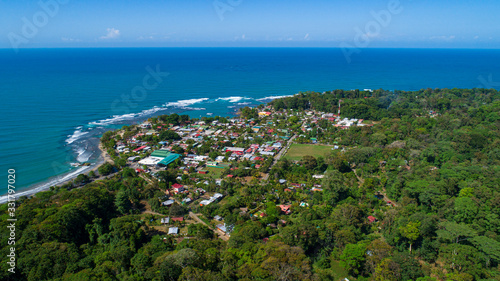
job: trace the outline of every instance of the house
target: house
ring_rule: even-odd
[[[130,162],[134,162],[140,157],[137,156],[133,156],[126,159]]]
[[[170,219],[175,222],[175,221],[179,222],[183,222],[184,220],[184,218],[182,217],[177,217]]]
[[[376,218],[372,216],[368,216],[369,223],[372,223],[376,221],[377,219]]]
[[[231,235],[229,234],[233,231],[234,225],[228,225],[224,223],[225,224],[221,224],[217,225],[217,229],[224,233],[225,234],[229,236]]]
[[[187,204],[193,201],[192,200],[192,199],[188,197],[182,200],[183,205],[184,204]]]
[[[175,183],[177,184],[172,185],[172,190],[173,188],[174,193],[176,193],[176,194],[184,192],[185,190],[183,185],[179,184]]]
[[[292,206],[290,205],[279,205],[280,208],[282,212],[284,212],[286,214],[290,214],[291,212],[290,207]]]
[[[221,216],[217,215],[215,217],[214,215],[214,220],[221,221],[223,218]]]
[[[213,203],[209,200],[203,200],[199,202],[200,206],[205,206],[211,204],[209,203]]]
[[[160,220],[162,224],[169,224],[170,222],[170,217],[165,217],[167,218],[161,218],[161,220]]]
[[[169,200],[162,202],[162,205],[167,206],[167,207],[172,205],[176,202],[173,200]]]
[[[179,228],[177,227],[170,227],[168,233],[168,235],[177,235],[179,230]]]

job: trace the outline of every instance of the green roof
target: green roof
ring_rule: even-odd
[[[173,153],[167,150],[157,150],[153,152],[152,151],[151,156],[158,157],[167,157],[171,154]]]
[[[179,154],[171,153],[171,154],[159,162],[158,164],[161,164],[166,166],[168,165],[177,159],[182,155]]]

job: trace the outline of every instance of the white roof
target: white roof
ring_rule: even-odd
[[[211,204],[209,203],[213,203],[209,200],[204,200],[200,202],[200,205],[206,205],[204,206]]]
[[[166,201],[165,201],[161,204],[167,206],[174,204],[172,203],[176,203],[175,202],[174,200],[168,200]]]
[[[169,236],[171,234],[178,234],[178,229],[179,231],[178,227],[170,227],[168,232]]]
[[[144,165],[155,165],[165,158],[163,158],[151,156],[139,161],[139,164]]]
[[[236,152],[243,152],[245,149],[244,148],[234,147],[225,147],[225,150]]]

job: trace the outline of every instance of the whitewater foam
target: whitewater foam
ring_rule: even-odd
[[[271,96],[258,99],[256,99],[256,100],[261,102],[274,100],[277,99],[289,97],[293,97],[295,95],[283,95],[281,96]]]
[[[82,131],[82,127],[77,127],[75,131],[72,135],[68,135],[68,139],[65,142],[68,144],[70,144],[74,142],[82,137],[87,134],[88,134],[88,132],[84,132]]]
[[[233,96],[231,97],[220,97],[215,100],[216,101],[221,101],[219,100],[227,101],[231,103],[235,103],[245,99],[245,100],[249,100],[253,98],[242,97],[240,96]]]
[[[91,170],[96,165],[92,165],[88,166],[84,166],[77,169],[76,170],[58,177],[51,179],[47,182],[43,183],[36,187],[22,192],[15,193],[16,198],[23,196],[27,196],[32,195],[41,191],[46,191],[52,186],[59,185],[66,181],[76,177],[78,175],[87,171]],[[8,196],[0,196],[0,205],[8,201]]]
[[[164,105],[167,107],[174,107],[185,108],[189,106],[194,104],[203,102],[208,100],[208,98],[201,98],[197,99],[192,99],[184,100],[180,100],[176,102],[170,102]]]

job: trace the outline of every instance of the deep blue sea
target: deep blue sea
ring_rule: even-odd
[[[22,190],[49,186],[69,173],[80,173],[82,168],[70,167],[71,162],[97,162],[96,145],[99,135],[106,130],[141,121],[152,115],[175,112],[188,114],[195,118],[209,114],[231,116],[238,107],[266,102],[276,97],[296,94],[301,91],[322,91],[338,89],[383,89],[417,90],[423,88],[455,88],[492,87],[500,89],[500,50],[434,49],[364,49],[351,57],[352,61],[348,63],[340,49],[316,48],[125,48],[121,49],[23,49],[16,53],[9,49],[0,49],[0,86],[1,108],[0,137],[0,169],[5,176],[8,169],[16,169],[18,194]],[[6,185],[1,185],[0,194],[6,194]]]

